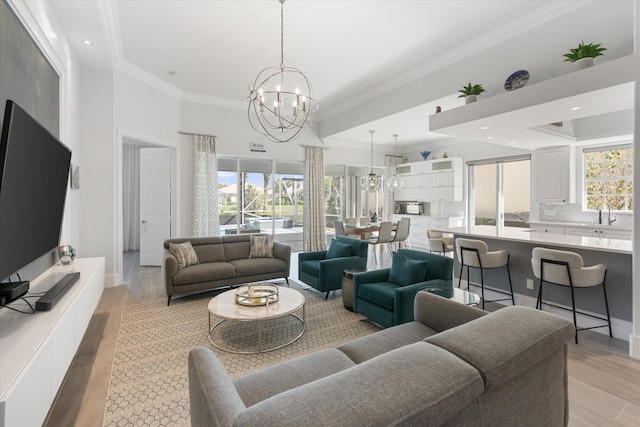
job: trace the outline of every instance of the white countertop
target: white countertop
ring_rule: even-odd
[[[632,241],[605,238],[574,236],[565,235],[550,233],[539,233],[526,228],[514,227],[502,227],[479,225],[480,226],[444,228],[437,228],[434,230],[443,232],[474,237],[484,237],[489,238],[555,246],[571,250],[571,248],[593,250],[626,254],[632,254]]]
[[[600,224],[588,223],[566,222],[540,221],[530,221],[531,224],[539,224],[551,226],[568,227],[580,227],[598,229],[616,230],[627,231],[631,231],[633,227],[629,226],[614,225]]]

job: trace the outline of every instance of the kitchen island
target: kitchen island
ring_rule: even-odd
[[[486,242],[490,251],[504,249],[510,252],[510,267],[516,304],[535,307],[539,283],[535,280],[535,289],[527,288],[527,280],[535,278],[531,265],[531,253],[534,247],[544,247],[575,252],[583,256],[585,266],[601,263],[607,266],[606,284],[614,336],[628,341],[631,332],[632,312],[632,241],[616,239],[576,236],[536,232],[529,229],[516,227],[474,226],[470,227],[439,228],[436,230],[453,234],[455,238],[460,237],[482,240]],[[576,308],[599,315],[605,315],[602,287],[580,289],[576,293]],[[544,286],[544,299],[567,307],[571,306],[570,291],[558,286]],[[485,288],[508,289],[507,275],[505,269],[485,270]],[[592,325],[598,322],[584,316],[578,316],[579,325]],[[471,269],[471,284],[480,283],[480,274],[477,269]],[[454,268],[455,284],[460,273],[460,265],[456,259]],[[565,316],[571,314],[545,306],[546,310]],[[606,328],[593,330],[606,333]]]

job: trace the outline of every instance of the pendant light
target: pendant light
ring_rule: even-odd
[[[395,138],[394,153],[394,160],[392,168],[392,173],[386,181],[388,191],[394,191],[399,188],[400,188],[401,184],[401,180],[397,175],[395,170],[397,158],[397,144],[398,134],[391,135]]]
[[[362,177],[362,188],[371,193],[381,192],[384,189],[382,184],[383,180],[382,176],[378,177],[374,172],[373,167],[373,135],[375,132],[375,130],[369,130],[371,137],[371,163],[370,172],[367,177]]]

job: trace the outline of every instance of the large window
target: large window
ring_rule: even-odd
[[[633,161],[634,151],[631,145],[624,146],[591,148],[584,149],[584,161],[585,205],[587,210],[596,210],[600,208],[604,208],[606,203],[612,210],[625,211],[633,211]]]

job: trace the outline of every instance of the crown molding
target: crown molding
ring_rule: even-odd
[[[241,101],[224,98],[217,97],[205,95],[189,92],[183,92],[181,99],[182,101],[191,102],[210,105],[218,107],[228,108],[233,109],[244,110],[247,108],[244,103],[244,101]]]
[[[523,16],[513,20],[470,41],[411,70],[401,74],[391,79],[371,90],[363,92],[336,106],[325,110],[317,116],[320,121],[327,119],[347,111],[386,93],[422,78],[451,65],[470,55],[494,46],[516,35],[521,34],[536,27],[582,7],[586,4],[594,2],[590,1],[564,1],[548,3]]]

